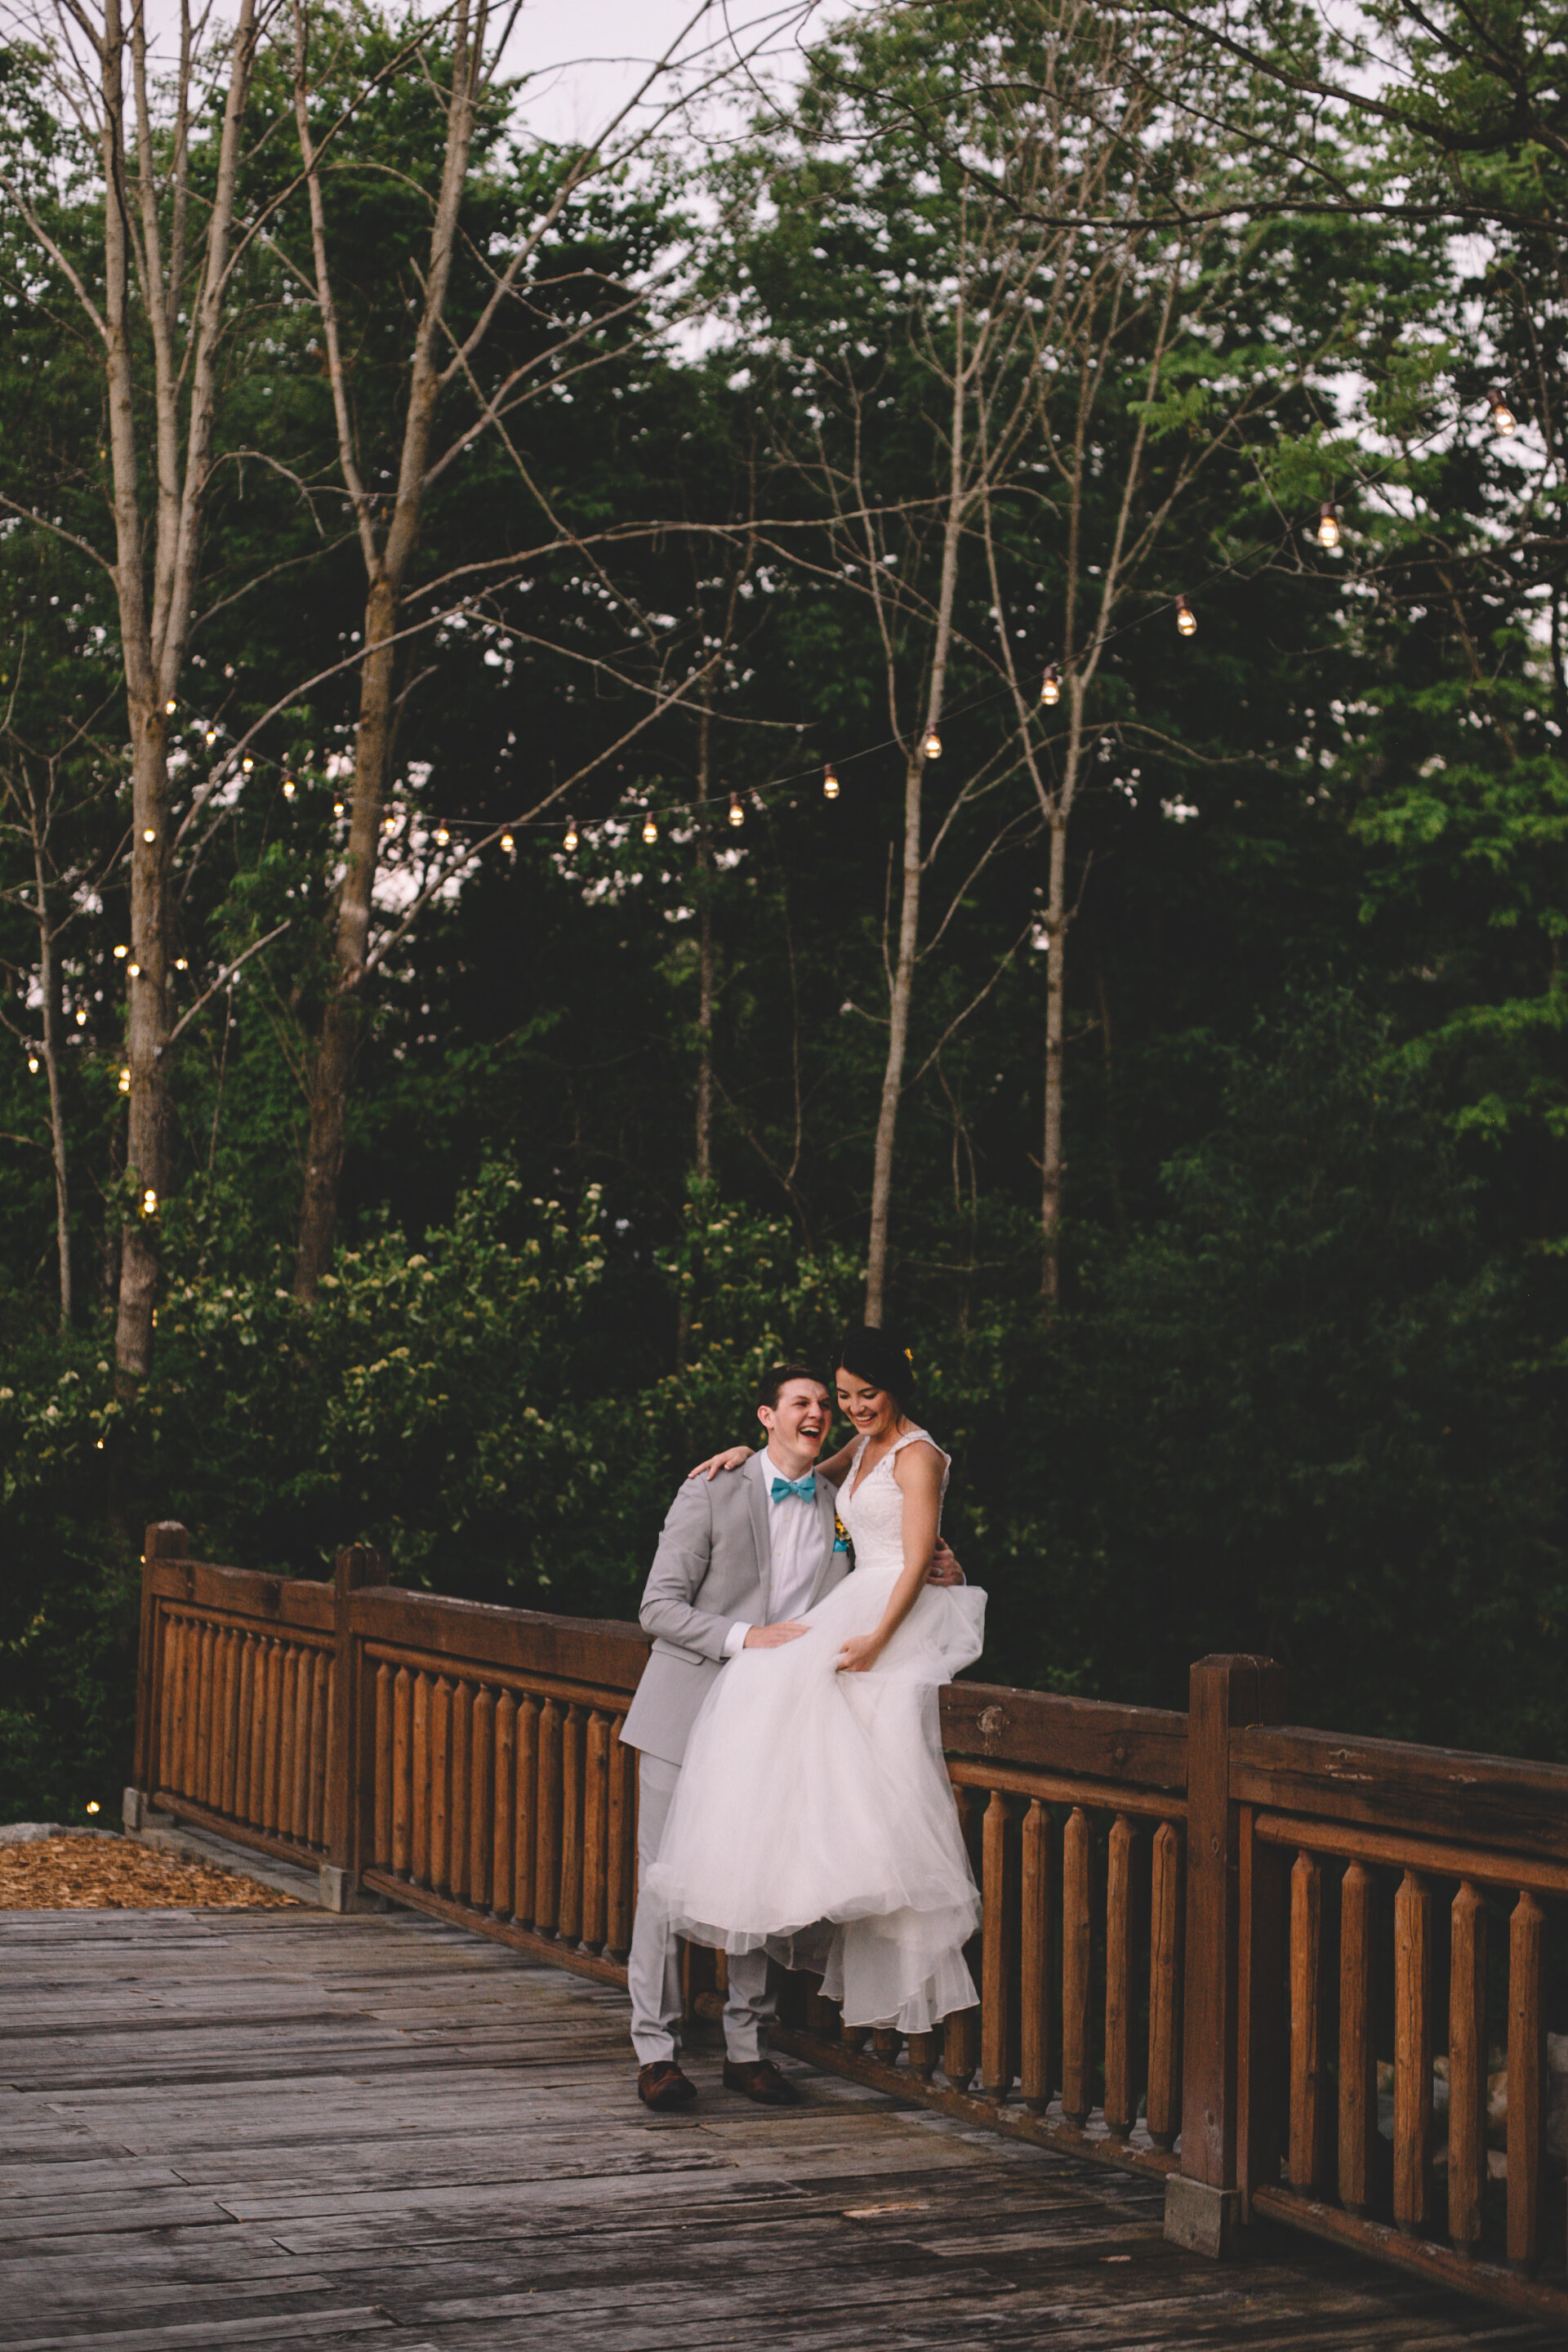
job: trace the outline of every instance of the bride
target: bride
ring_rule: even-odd
[[[847,1333],[836,1362],[837,1397],[857,1436],[816,1472],[839,1488],[838,1514],[854,1546],[855,1570],[800,1621],[804,1632],[776,1647],[740,1649],[715,1681],[694,1726],[644,1899],[658,1903],[675,1932],[736,1955],[763,1947],[785,1966],[822,1972],[824,1996],[841,2002],[844,2023],[925,2033],[939,2018],[978,2000],[962,1949],[979,1924],[980,1905],[941,1750],[938,1687],[981,1654],[985,1596],[979,1590],[927,1583],[950,1459],[908,1413],[914,1381],[909,1354],[881,1331],[865,1327]],[[700,1467],[734,1469],[749,1456],[738,1447]]]

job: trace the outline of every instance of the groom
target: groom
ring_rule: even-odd
[[[827,1388],[808,1366],[785,1362],[766,1374],[758,1391],[757,1414],[767,1441],[737,1475],[684,1481],[667,1516],[638,1614],[654,1644],[620,1736],[639,1752],[638,1885],[658,1853],[691,1727],[724,1660],[741,1648],[776,1647],[807,1630],[796,1619],[832,1590],[850,1567],[847,1545],[837,1537],[834,1489],[813,1470],[832,1417]],[[677,1940],[651,1904],[638,1904],[627,1969],[639,2095],[650,2108],[663,2113],[688,2104],[697,2090],[677,2063],[682,2003]],[[723,2084],[767,2106],[797,2103],[790,2080],[761,2053],[760,2039],[776,2007],[765,1951],[729,1957]],[[938,1583],[961,1583],[963,1574],[944,1545],[937,1547],[930,1575]]]

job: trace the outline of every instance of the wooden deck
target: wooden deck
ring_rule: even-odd
[[[622,1995],[414,1915],[344,1917],[279,1912],[0,1914],[0,2347],[344,2347],[379,2340],[411,2352],[657,2352],[729,2347],[823,2352],[863,2347],[1547,2347],[1552,2335],[1333,2250],[1258,2231],[1242,2262],[1217,2267],[1165,2245],[1158,2183],[975,2131],[848,2082],[797,2070],[806,2095],[799,2110],[770,2115],[721,2091],[716,2050],[690,2061],[704,2096],[684,2117],[655,2120],[636,2103]]]

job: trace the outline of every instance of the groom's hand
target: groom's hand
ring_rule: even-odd
[[[784,1644],[805,1634],[808,1629],[803,1624],[790,1620],[774,1623],[752,1626],[746,1633],[742,1646],[746,1648],[769,1648]]]
[[[945,1541],[939,1540],[932,1556],[927,1580],[936,1585],[952,1586],[963,1584],[966,1580],[964,1572]]]

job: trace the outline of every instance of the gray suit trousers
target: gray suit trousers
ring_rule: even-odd
[[[678,1941],[649,1905],[639,1903],[636,1913],[627,1968],[634,2048],[639,2065],[678,2057],[682,2003]],[[723,2022],[727,2056],[735,2063],[753,2063],[761,2056],[760,2035],[775,2013],[776,1993],[771,1984],[767,1955],[760,1951],[730,1958]],[[645,1751],[639,1755],[639,1807],[637,1845],[639,1887],[657,1853],[680,1768]]]

